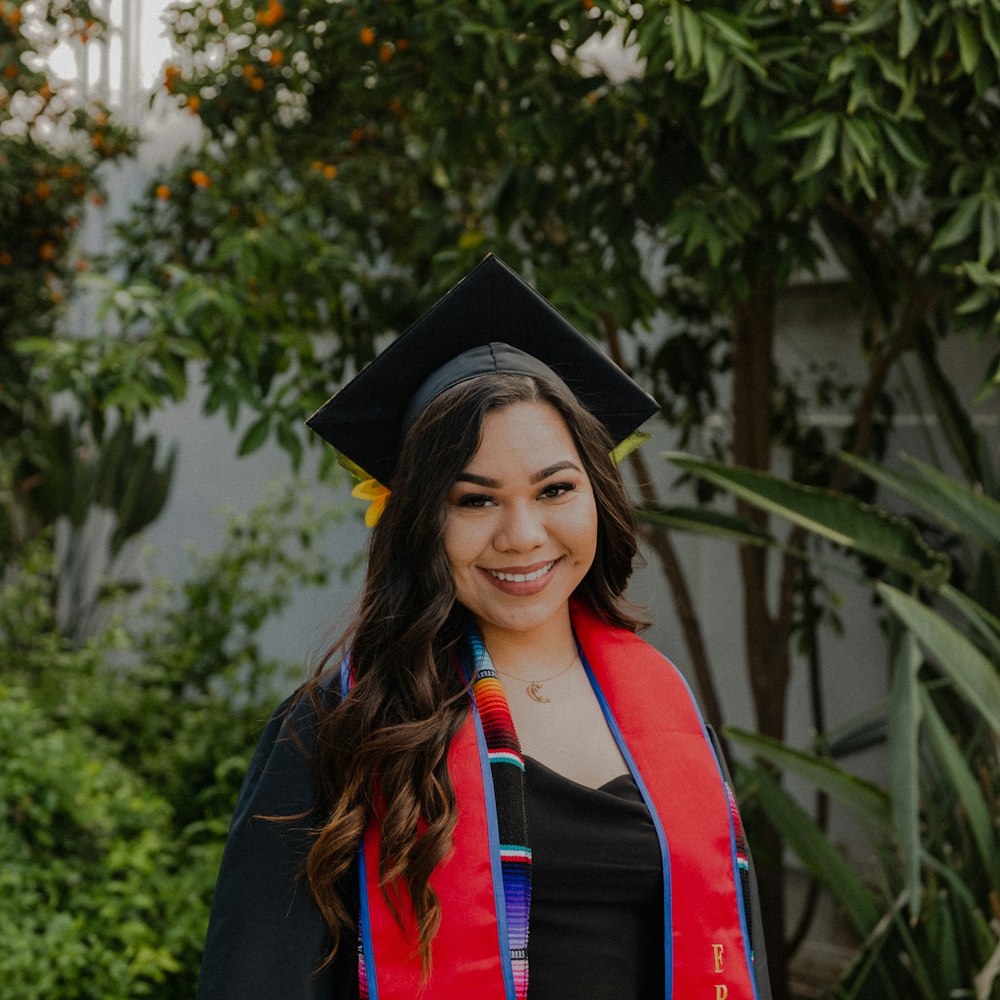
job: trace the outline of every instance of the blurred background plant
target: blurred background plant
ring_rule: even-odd
[[[104,200],[102,167],[135,152],[135,135],[115,120],[107,107],[85,99],[78,89],[48,72],[45,59],[58,44],[71,41],[84,45],[100,38],[107,25],[91,4],[64,0],[27,4],[5,1],[0,8],[0,443],[0,558],[7,560],[65,513],[76,520],[88,502],[76,492],[55,487],[50,476],[72,474],[64,465],[68,449],[90,454],[104,441],[104,410],[82,388],[76,401],[81,410],[72,416],[60,416],[36,364],[36,349],[42,345],[57,350],[65,327],[60,325],[80,278],[93,265],[77,238],[87,206]],[[114,505],[116,491],[105,483],[101,500]],[[136,524],[135,504],[126,521]],[[75,379],[82,383],[86,373],[78,372]]]
[[[0,927],[5,943],[0,961],[5,996],[18,1000],[106,1000],[147,996],[188,1000],[193,996],[215,875],[233,806],[251,747],[273,708],[275,687],[286,689],[305,678],[307,668],[264,656],[259,642],[262,626],[286,607],[296,588],[324,585],[332,568],[314,543],[337,515],[315,510],[302,483],[290,483],[243,515],[228,515],[223,549],[216,555],[193,557],[188,579],[139,595],[130,587],[109,589],[103,596],[101,623],[82,641],[70,639],[57,620],[51,600],[53,554],[44,534],[22,551],[19,566],[8,570],[0,599],[0,746],[0,842],[4,859],[0,882]]]
[[[836,997],[881,1000],[1000,997],[1000,642],[1000,494],[997,467],[987,445],[963,412],[939,369],[930,368],[940,407],[955,431],[952,475],[910,457],[903,470],[843,455],[850,470],[885,488],[896,501],[891,511],[861,503],[853,496],[809,487],[765,473],[684,456],[673,456],[675,464],[762,510],[781,516],[813,534],[797,555],[828,570],[835,561],[829,546],[859,555],[886,619],[891,683],[888,699],[834,730],[819,733],[809,753],[757,734],[731,729],[730,737],[755,754],[754,765],[741,770],[742,783],[816,880],[837,899],[862,946],[839,984]],[[832,847],[823,830],[775,780],[776,771],[794,775],[853,810],[871,838],[870,870],[855,872]],[[852,756],[874,744],[886,747],[889,783],[884,789],[857,776],[847,764]],[[936,550],[927,544],[915,524],[942,545]],[[753,535],[754,544],[775,544],[777,540]],[[899,517],[900,498],[909,519]]]

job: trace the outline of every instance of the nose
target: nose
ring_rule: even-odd
[[[532,503],[516,503],[506,506],[503,510],[501,520],[493,541],[494,549],[503,552],[525,552],[541,546],[546,542],[547,534],[544,524],[543,513]]]

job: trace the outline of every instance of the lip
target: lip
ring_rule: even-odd
[[[500,591],[511,596],[530,596],[538,593],[549,585],[563,557],[558,557],[526,566],[478,567],[487,580]],[[502,579],[494,574],[501,573],[507,576],[529,576],[544,570],[541,574],[533,579],[521,580],[512,580]]]

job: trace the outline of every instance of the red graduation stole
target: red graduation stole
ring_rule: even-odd
[[[663,857],[665,1000],[753,1000],[757,997],[742,896],[731,802],[718,760],[686,682],[669,661],[633,633],[601,622],[592,612],[573,601],[570,613],[585,667],[608,722],[657,828]],[[449,768],[459,808],[453,853],[432,872],[431,880],[442,905],[442,921],[432,947],[433,964],[429,981],[421,991],[416,930],[404,903],[405,933],[396,925],[378,883],[378,827],[370,825],[360,852],[362,988],[374,1000],[460,1000],[515,1000],[506,934],[500,861],[488,758],[475,709],[449,748]]]

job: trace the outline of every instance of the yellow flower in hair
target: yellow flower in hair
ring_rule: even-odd
[[[391,491],[374,479],[369,478],[357,484],[352,490],[352,497],[363,500],[369,501],[370,504],[365,514],[365,525],[370,528],[375,527],[383,512]]]
[[[629,454],[651,438],[651,434],[637,431],[631,434],[612,450],[609,455],[612,464],[616,466],[620,465]]]

